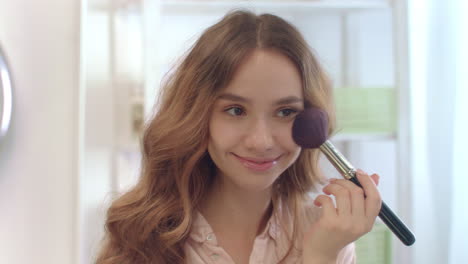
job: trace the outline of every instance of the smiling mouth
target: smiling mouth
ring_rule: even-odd
[[[238,160],[239,160],[242,165],[248,169],[253,171],[262,172],[267,171],[272,168],[277,164],[277,162],[281,157],[281,155],[275,158],[269,159],[263,159],[245,158],[232,153],[234,157]]]

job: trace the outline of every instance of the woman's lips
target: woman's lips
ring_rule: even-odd
[[[268,170],[270,169],[277,164],[277,162],[280,157],[279,157],[272,159],[258,159],[246,158],[233,154],[233,156],[237,158],[241,163],[245,167],[251,170],[259,172],[263,172]]]

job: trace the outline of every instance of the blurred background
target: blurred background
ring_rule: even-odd
[[[267,12],[277,14],[297,26],[316,53],[333,80],[337,107],[338,131],[331,139],[356,167],[381,175],[380,189],[384,200],[414,232],[417,243],[407,248],[378,220],[373,231],[357,241],[358,263],[402,263],[415,264],[468,263],[468,196],[465,192],[468,182],[465,170],[468,128],[468,71],[468,35],[467,2],[460,0],[254,0],[248,1],[180,0],[72,0],[16,1],[0,0],[0,47],[8,65],[13,89],[11,119],[5,117],[9,108],[8,91],[0,91],[0,120],[9,130],[0,134],[0,263],[91,264],[102,237],[106,210],[111,200],[132,186],[137,181],[140,158],[138,142],[142,126],[152,112],[160,83],[164,76],[204,30],[234,8],[246,8],[257,13]],[[323,159],[321,165],[330,177],[338,177],[333,168]],[[5,87],[7,71],[2,70],[0,79]]]

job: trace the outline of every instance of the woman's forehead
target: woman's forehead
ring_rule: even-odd
[[[279,52],[267,50],[256,50],[242,62],[229,84],[223,89],[222,93],[227,93],[234,94],[245,97],[253,97],[260,96],[275,99],[281,98],[289,96],[294,96],[302,98],[302,78],[294,63],[287,57]]]

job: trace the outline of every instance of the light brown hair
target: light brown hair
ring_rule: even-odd
[[[207,29],[203,33],[162,87],[159,109],[146,126],[142,141],[142,166],[141,175],[136,186],[113,202],[107,214],[105,241],[97,259],[96,264],[165,263],[184,263],[183,245],[188,236],[193,218],[193,212],[215,178],[215,166],[207,153],[208,125],[212,107],[219,93],[230,81],[241,62],[255,49],[270,49],[285,55],[295,64],[302,78],[305,107],[315,106],[325,110],[329,115],[329,120],[334,120],[331,90],[329,80],[301,34],[294,26],[279,17],[269,14],[256,15],[248,11],[237,10],[229,13],[220,21]],[[302,150],[296,162],[281,175],[274,184],[273,202],[277,204],[281,198],[293,207],[296,222],[294,225],[296,230],[304,199],[322,178],[318,166],[318,150]],[[329,133],[333,131],[333,122],[330,122]],[[296,231],[290,236],[293,241],[296,237]]]

